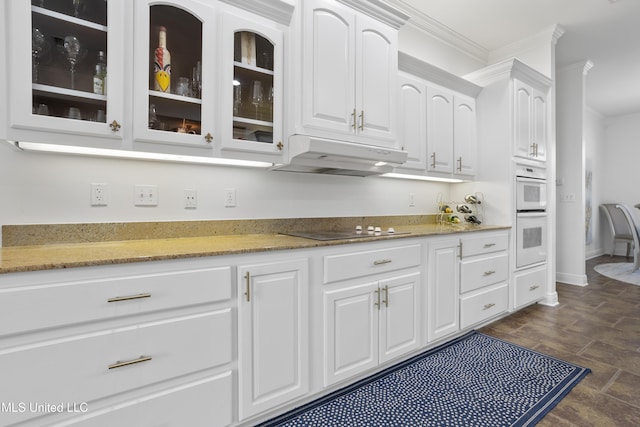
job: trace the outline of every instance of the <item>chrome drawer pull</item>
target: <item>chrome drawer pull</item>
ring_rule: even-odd
[[[484,245],[484,248],[488,248],[492,247],[496,245],[496,243],[488,243]]]
[[[246,301],[249,302],[250,302],[250,295],[251,285],[250,272],[246,272],[245,277],[245,290],[244,294],[246,297]]]
[[[380,292],[381,294],[380,288],[377,288],[374,292],[376,295],[376,302],[374,302],[374,306],[376,306],[379,311],[381,307],[381,303]]]
[[[529,290],[532,291],[533,291],[539,288],[541,286],[537,285],[534,285],[530,287]]]
[[[140,293],[140,294],[125,296],[120,296],[111,298],[107,300],[108,303],[124,301],[131,300],[146,298],[150,298],[152,294],[148,293]]]
[[[495,270],[491,270],[489,271],[485,271],[483,275],[485,276],[489,276],[496,273],[496,271]]]
[[[144,362],[152,360],[152,356],[140,356],[139,358],[127,361],[118,361],[114,364],[108,366],[108,369],[113,369],[122,367],[135,364]]]
[[[390,259],[384,259],[380,260],[377,260],[372,263],[375,265],[381,265],[390,263],[393,261]]]
[[[496,305],[494,304],[496,303],[487,303],[489,304],[485,304],[483,309],[486,310],[491,308]]]
[[[389,305],[389,287],[386,285],[383,289],[385,293],[385,299],[382,301],[388,309]]]

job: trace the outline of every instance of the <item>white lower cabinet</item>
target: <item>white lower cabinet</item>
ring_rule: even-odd
[[[325,345],[324,364],[324,386],[330,385],[375,367],[379,364],[393,359],[419,347],[419,304],[420,272],[413,272],[383,280],[349,285],[333,290],[324,292]]]
[[[211,260],[185,260],[36,272],[0,275],[0,290],[3,314],[12,319],[12,325],[0,327],[0,379],[12,387],[0,387],[0,400],[3,404],[2,426],[86,425],[152,425],[152,420],[146,421],[144,411],[135,409],[164,407],[165,415],[170,407],[159,402],[170,401],[176,408],[193,407],[188,396],[194,392],[212,406],[217,415],[211,419],[197,411],[192,417],[203,421],[188,425],[227,425],[231,420],[231,410],[225,400],[217,401],[217,396],[226,396],[233,391],[232,381],[212,378],[230,372],[233,355],[233,308],[231,304],[231,267],[213,266]],[[157,420],[171,419],[158,413]],[[162,425],[184,425],[182,421]],[[102,419],[120,421],[113,424]]]
[[[420,343],[419,332],[421,275],[419,267],[421,263],[421,246],[415,244],[400,246],[378,245],[376,249],[330,255],[324,257],[324,280],[322,312],[324,335],[324,386],[328,386],[375,367],[379,364],[389,361],[419,347]]]
[[[459,330],[458,298],[459,292],[459,270],[458,259],[460,248],[460,238],[446,238],[429,240],[429,245],[427,265],[428,275],[428,341],[433,341],[454,333]]]
[[[242,420],[304,395],[309,391],[308,344],[308,262],[306,258],[283,261],[267,261],[239,266],[237,272],[238,289],[239,369],[239,419]]]
[[[520,308],[533,303],[543,298],[546,294],[546,288],[547,264],[523,270],[516,271],[514,274],[514,308]]]

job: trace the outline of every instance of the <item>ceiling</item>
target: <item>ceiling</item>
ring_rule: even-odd
[[[423,14],[445,27],[451,36],[467,42],[489,52],[535,35],[558,24],[565,31],[556,45],[556,68],[588,60],[594,64],[586,76],[586,102],[589,107],[606,117],[611,117],[640,112],[640,0],[397,0],[389,2],[409,6],[404,10],[410,15],[418,13]]]

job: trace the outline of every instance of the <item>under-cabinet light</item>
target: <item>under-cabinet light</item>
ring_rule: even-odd
[[[417,175],[406,174],[392,173],[387,173],[380,176],[384,177],[406,179],[419,180],[436,182],[453,183],[458,183],[465,182],[465,180],[458,179],[452,178],[446,178],[436,177]]]
[[[257,161],[190,156],[147,152],[140,152],[111,149],[107,149],[88,147],[59,145],[55,144],[27,142],[21,141],[7,141],[17,148],[24,151],[33,151],[88,156],[140,160],[148,160],[184,163],[247,167],[266,168],[272,167],[273,163]]]

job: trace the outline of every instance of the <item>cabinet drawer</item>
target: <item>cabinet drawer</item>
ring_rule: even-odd
[[[494,288],[472,295],[460,298],[460,322],[463,329],[467,327],[483,321],[508,310],[508,285],[506,284]]]
[[[75,403],[90,402],[96,399],[230,362],[232,357],[231,340],[232,319],[230,309],[204,313],[108,330],[98,331],[17,348],[11,348],[0,351],[0,379],[12,387],[0,387],[0,402],[26,402],[43,403],[66,402]],[[18,412],[6,414],[9,424],[41,414],[27,410],[23,413]]]
[[[219,375],[177,387],[116,406],[113,410],[94,416],[83,416],[75,420],[70,420],[62,425],[77,427],[130,426],[171,426],[210,427],[225,426],[232,423],[232,395],[233,391],[231,370]]]
[[[24,286],[0,288],[0,311],[13,321],[0,323],[0,335],[24,332],[40,329],[117,317],[210,302],[229,300],[231,296],[231,268],[226,266],[217,268],[204,268],[176,271],[130,275],[114,275],[111,268],[99,270],[104,274],[99,278],[74,280],[74,272],[70,270],[63,281],[55,280]]]
[[[547,270],[546,265],[514,273],[515,309],[534,302],[544,297],[546,293]]]
[[[421,259],[421,245],[409,245],[399,247],[326,256],[324,258],[324,282],[328,283],[375,274],[412,267],[420,265]]]
[[[495,233],[485,234],[479,233],[479,235],[474,237],[466,237],[461,240],[462,244],[462,251],[461,249],[462,258],[494,252],[507,250],[508,246],[508,233]]]
[[[460,281],[460,292],[463,293],[484,287],[489,285],[506,281],[508,276],[508,254],[502,253],[494,256],[484,257],[472,260],[464,260],[461,262]]]

